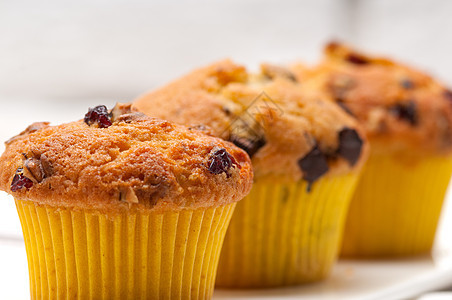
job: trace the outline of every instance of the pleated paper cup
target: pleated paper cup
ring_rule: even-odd
[[[426,254],[431,251],[444,198],[449,182],[452,171],[452,158],[444,156],[434,156],[424,157],[415,161],[406,161],[397,156],[372,154],[365,166],[352,201],[345,229],[342,255],[349,257],[390,257]]]
[[[125,212],[108,214],[90,211],[45,206],[29,201],[15,200],[23,230],[29,267],[31,299],[208,299],[212,296],[218,260],[225,233],[236,203],[224,206],[192,210],[186,209],[176,212],[155,212],[151,211]]]
[[[263,180],[255,183],[250,194],[238,204],[226,236],[220,259],[216,285],[221,288],[251,288],[272,287],[299,284],[318,281],[327,277],[338,255],[345,217],[358,175],[353,174],[338,176],[327,176],[314,183],[310,192],[307,191],[307,183],[303,181],[288,184],[284,183],[280,184]]]

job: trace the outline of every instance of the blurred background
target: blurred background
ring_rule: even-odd
[[[38,120],[63,121],[81,117],[88,106],[103,103],[110,105],[117,101],[129,101],[144,91],[158,86],[197,67],[228,57],[255,69],[261,61],[283,63],[298,60],[314,63],[319,59],[323,45],[333,39],[342,40],[364,50],[393,57],[414,65],[433,74],[448,83],[452,83],[452,35],[448,34],[452,28],[452,1],[442,0],[282,0],[277,1],[247,0],[212,1],[204,0],[153,0],[92,0],[62,1],[0,0],[0,100],[3,111],[8,111],[0,129],[0,139],[13,134],[30,122]]]
[[[396,58],[425,70],[447,82],[452,84],[452,35],[448,34],[452,28],[452,1],[442,0],[282,0],[277,1],[247,0],[212,1],[204,0],[153,0],[92,0],[62,1],[0,0],[0,99],[3,111],[8,111],[0,132],[0,138],[13,134],[30,122],[38,120],[63,121],[81,117],[88,106],[103,103],[110,105],[117,101],[129,101],[144,91],[158,86],[197,67],[228,57],[255,69],[262,61],[281,63],[299,60],[314,63],[319,59],[323,45],[333,39],[342,40],[364,50]]]
[[[50,102],[63,103],[74,101],[89,101],[94,98],[121,100],[130,100],[140,92],[159,85],[198,66],[229,56],[252,67],[263,61],[286,62],[301,59],[313,63],[319,58],[323,44],[332,39],[339,39],[366,50],[397,58],[429,71],[446,81],[452,82],[452,60],[448,59],[452,51],[452,36],[448,34],[452,26],[452,2],[445,0],[348,0],[284,1],[240,0],[218,1],[196,0],[156,0],[152,1],[124,0],[33,1],[29,0],[0,0],[0,95],[2,102],[11,99],[45,99]]]
[[[196,67],[227,57],[255,69],[260,62],[288,63],[297,60],[314,63],[320,58],[323,45],[332,39],[341,40],[368,52],[385,55],[416,66],[452,85],[452,17],[452,1],[442,0],[287,0],[283,1],[241,0],[218,1],[196,0],[157,0],[151,1],[127,0],[88,0],[68,1],[46,0],[0,0],[0,140],[3,141],[16,134],[33,121],[49,121],[59,123],[82,118],[88,108],[101,103],[111,107],[116,101],[129,102],[141,93],[164,84]],[[0,201],[0,240],[21,243],[21,230],[12,201]],[[447,228],[452,229],[451,222]]]

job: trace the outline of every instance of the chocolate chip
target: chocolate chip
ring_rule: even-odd
[[[404,120],[408,122],[412,125],[414,126],[418,123],[417,106],[415,102],[411,100],[406,102],[393,105],[390,109],[390,112],[394,114],[398,119]]]
[[[237,136],[235,135],[231,135],[230,140],[234,144],[247,152],[247,154],[251,157],[261,148],[266,144],[266,140],[263,136],[255,138],[249,138]]]
[[[404,80],[400,81],[400,85],[405,89],[413,89],[415,85],[414,84],[411,80],[407,79],[402,79]]]
[[[111,118],[110,120],[110,115],[105,105],[100,105],[93,108],[89,108],[89,109],[88,113],[86,113],[84,118],[84,122],[90,126],[97,123],[100,128],[106,128],[112,125]]]
[[[360,65],[364,65],[369,63],[369,61],[364,57],[360,55],[353,53],[351,53],[347,55],[346,58],[347,61],[353,64]]]
[[[329,169],[326,154],[325,156],[319,148],[317,144],[311,151],[298,161],[298,164],[303,173],[303,177],[308,183],[308,193],[311,189],[311,184],[314,182],[328,171]]]
[[[224,148],[221,148],[214,151],[209,158],[208,165],[208,169],[212,174],[216,174],[217,175],[222,173],[226,173],[228,178],[230,175],[228,172],[231,167],[235,164],[237,164],[235,160]]]
[[[23,168],[18,168],[13,178],[11,185],[11,191],[14,192],[18,191],[24,188],[28,189],[27,190],[33,186],[33,181],[25,176],[24,176],[23,172]]]
[[[360,158],[361,151],[362,149],[363,141],[359,135],[354,129],[348,128],[343,128],[339,133],[339,146],[337,150],[337,154],[347,160],[351,166],[354,166]]]

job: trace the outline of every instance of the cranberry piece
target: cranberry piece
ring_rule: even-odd
[[[208,170],[212,173],[218,175],[216,174],[226,173],[228,178],[230,175],[228,172],[231,167],[235,164],[237,164],[235,160],[224,148],[221,148],[212,153],[212,154],[209,159],[208,166]]]
[[[337,152],[337,154],[341,156],[348,161],[351,166],[353,166],[356,164],[360,157],[363,141],[357,132],[353,129],[347,128],[343,128],[339,133],[339,146]]]
[[[417,124],[418,122],[417,106],[415,102],[411,100],[404,103],[399,103],[391,107],[390,110],[392,113],[400,119],[404,120],[408,122],[413,126]]]
[[[11,191],[14,192],[15,192],[24,188],[28,189],[27,190],[33,186],[33,181],[25,176],[23,174],[23,168],[18,168],[16,171],[15,175],[13,178],[11,185]]]
[[[303,173],[303,177],[308,183],[307,191],[310,192],[313,183],[329,170],[329,168],[326,156],[319,148],[317,144],[311,151],[298,161],[298,164]]]
[[[89,109],[88,113],[85,114],[84,120],[86,124],[91,125],[95,123],[97,123],[100,128],[106,128],[112,125],[111,118],[110,120],[110,115],[105,105],[100,105]]]
[[[264,137],[248,138],[231,135],[230,140],[234,144],[242,149],[251,157],[261,148],[266,144],[266,141]]]

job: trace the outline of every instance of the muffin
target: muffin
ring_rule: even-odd
[[[353,198],[345,229],[342,255],[356,257],[403,256],[427,253],[431,250],[442,205],[452,170],[452,92],[437,81],[421,72],[387,59],[365,55],[338,43],[331,43],[326,47],[324,61],[311,69],[299,64],[292,69],[297,77],[309,88],[322,91],[339,104],[349,113],[359,120],[366,132],[371,145],[371,153]]]
[[[303,90],[291,72],[278,66],[264,65],[258,74],[250,74],[244,67],[226,60],[197,70],[162,88],[144,95],[134,101],[134,107],[147,114],[187,125],[232,142],[246,151],[252,159],[254,174],[254,184],[251,192],[237,207],[228,230],[220,259],[217,281],[217,287],[241,288],[266,287],[292,285],[320,280],[326,277],[336,259],[346,211],[367,151],[367,144],[362,133],[353,118],[332,102],[323,100],[318,94]]]
[[[230,143],[172,123],[130,111],[130,105],[118,105],[109,113],[105,106],[98,106],[88,112],[83,120],[52,127],[47,123],[34,123],[19,135],[6,142],[6,149],[0,159],[0,189],[13,195],[23,229],[29,267],[31,299],[178,299],[182,298],[207,299],[211,297],[221,245],[236,202],[242,199],[250,190],[252,182],[251,162],[244,151]]]

